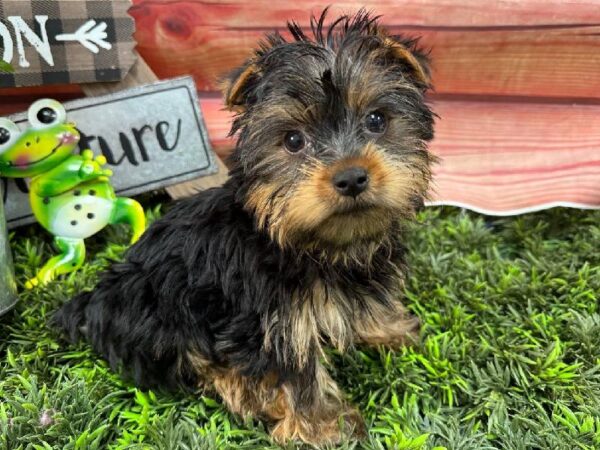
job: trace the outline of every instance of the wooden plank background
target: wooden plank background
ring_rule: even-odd
[[[563,0],[404,0],[358,1],[335,2],[330,15],[355,11],[363,6],[382,16],[382,22],[393,31],[420,36],[423,46],[431,48],[435,92],[431,97],[433,108],[440,116],[432,150],[442,158],[442,164],[437,167],[433,195],[434,203],[447,203],[471,207],[484,212],[506,214],[560,204],[600,207],[600,0],[579,1]],[[138,50],[160,78],[192,73],[196,80],[212,143],[222,157],[231,151],[232,142],[228,135],[230,115],[223,111],[216,85],[217,78],[244,60],[265,32],[277,29],[283,32],[286,20],[292,19],[307,26],[311,11],[318,13],[327,3],[307,0],[283,1],[225,1],[135,0],[130,12],[136,20]],[[50,88],[31,88],[20,90],[0,90],[0,115],[21,110],[44,94],[65,100],[83,95],[76,85]]]
[[[421,36],[423,45],[432,49],[434,79],[437,93],[456,93],[600,98],[600,51],[600,4],[559,1],[406,0],[364,1],[336,2],[331,11],[332,16],[345,11],[355,11],[363,5],[382,15],[382,21],[393,32],[404,32]],[[175,73],[193,73],[201,90],[214,90],[216,78],[244,60],[264,33],[276,29],[285,33],[286,20],[292,19],[305,26],[309,24],[309,11],[321,11],[323,3],[308,0],[280,1],[252,1],[236,0],[227,2],[135,0],[130,13],[136,18],[138,50],[160,76],[170,76]]]

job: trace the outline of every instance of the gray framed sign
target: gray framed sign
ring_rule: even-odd
[[[199,104],[195,85],[191,77],[183,77],[133,88],[104,96],[86,98],[65,103],[68,120],[76,123],[81,135],[79,151],[89,148],[96,154],[103,154],[107,159],[109,168],[113,170],[112,182],[118,195],[129,196],[217,173],[218,169],[215,156],[211,149]],[[34,222],[29,206],[27,183],[23,180],[1,179],[5,189],[4,197],[8,228]],[[25,112],[8,117],[22,129],[28,126]]]

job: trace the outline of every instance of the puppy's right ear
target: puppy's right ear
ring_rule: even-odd
[[[242,112],[247,108],[250,92],[253,85],[258,81],[259,69],[255,62],[250,61],[239,68],[233,71],[221,81],[221,89],[223,93],[226,107],[231,111]]]
[[[431,87],[431,78],[428,58],[425,53],[416,46],[417,41],[402,38],[398,36],[394,37],[390,36],[384,36],[384,44],[391,53],[394,60],[398,63],[402,64],[406,69],[409,76],[424,90],[426,90]]]

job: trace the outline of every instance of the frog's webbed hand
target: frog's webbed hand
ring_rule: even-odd
[[[56,167],[32,179],[31,188],[38,196],[45,197],[50,197],[60,195],[74,188],[83,182],[98,179],[106,182],[113,172],[108,169],[102,169],[101,166],[105,164],[106,160],[102,155],[95,158],[91,150],[85,150],[81,156],[73,155]]]
[[[83,151],[81,155],[83,161],[79,170],[82,181],[87,181],[104,177],[106,180],[113,174],[112,170],[102,168],[107,162],[106,158],[102,155],[95,157],[92,151],[88,149]]]

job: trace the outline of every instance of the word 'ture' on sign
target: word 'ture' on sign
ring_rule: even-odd
[[[108,162],[107,167],[113,171],[112,183],[118,195],[129,196],[169,186],[216,173],[218,169],[216,158],[210,147],[207,132],[199,106],[195,84],[191,77],[183,77],[133,88],[104,96],[85,98],[64,103],[68,121],[75,122],[80,134],[79,151],[89,148],[97,155],[103,154]],[[29,206],[27,183],[22,179],[12,179],[0,178],[3,187],[6,216],[9,228],[35,221]],[[28,128],[27,113],[23,112],[9,117],[21,130]]]

